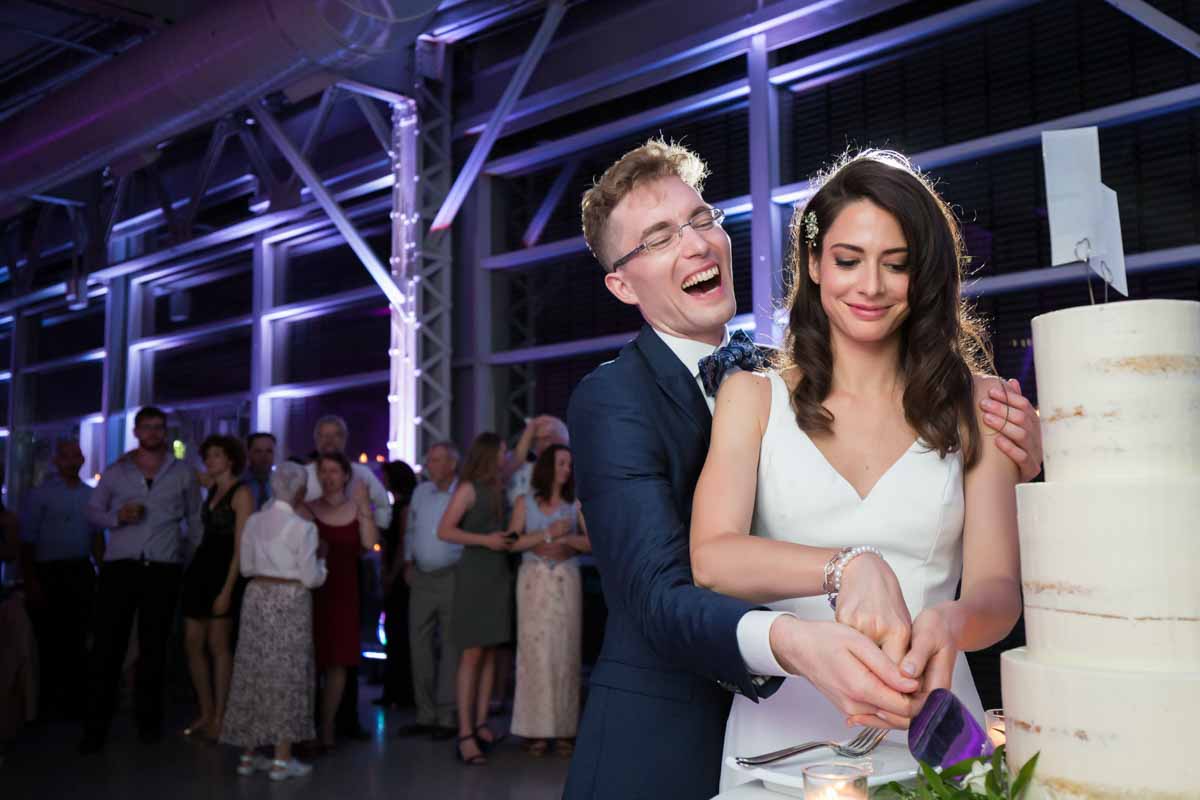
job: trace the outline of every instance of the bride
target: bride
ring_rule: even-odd
[[[1000,382],[982,375],[986,355],[982,334],[961,297],[963,247],[955,215],[903,156],[885,151],[866,151],[834,168],[792,223],[790,319],[778,368],[764,373],[736,373],[723,382],[716,400],[711,445],[695,495],[690,538],[694,578],[699,585],[811,620],[837,620],[866,634],[921,687],[911,700],[915,710],[934,687],[950,688],[982,719],[983,712],[963,652],[988,647],[1009,633],[1021,609],[1015,497],[1016,464],[985,441],[976,405]],[[805,679],[793,678],[761,705],[736,696],[727,724],[724,755],[764,753],[805,739],[847,739],[849,725],[905,728],[907,719],[866,707],[837,707]],[[746,779],[723,767],[722,791]]]

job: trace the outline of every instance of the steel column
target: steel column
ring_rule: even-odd
[[[495,429],[497,419],[494,375],[492,367],[493,333],[492,307],[493,303],[492,290],[493,276],[477,262],[471,271],[472,279],[471,303],[475,312],[471,317],[473,413],[470,435]],[[473,233],[475,251],[481,259],[491,252],[493,237],[492,178],[483,175],[475,187],[475,211],[476,227]]]
[[[124,450],[125,412],[125,391],[128,359],[127,320],[129,311],[130,281],[126,276],[109,281],[105,298],[105,329],[104,348],[106,352],[103,377],[103,388],[101,410],[105,433],[105,464],[113,462]]]
[[[391,306],[389,361],[389,436],[387,444],[389,459],[418,464],[419,397],[418,382],[420,375],[417,333],[420,326],[417,304],[419,255],[417,245],[420,217],[417,198],[418,166],[417,138],[419,119],[416,102],[407,99],[392,105],[390,153],[395,180],[392,191],[391,232],[391,268],[393,281],[402,288],[408,302],[402,307]]]
[[[418,327],[417,332],[417,452],[423,454],[432,443],[450,438],[452,423],[452,383],[451,378],[454,251],[452,235],[429,236],[425,234],[450,190],[453,174],[451,140],[452,122],[451,105],[452,70],[446,65],[440,82],[420,81],[416,87],[417,110],[420,117],[420,131],[413,130],[418,155],[417,210],[421,218],[414,230],[418,258],[415,276],[418,280],[416,294]]]
[[[782,298],[781,238],[782,224],[780,208],[771,202],[771,191],[780,181],[778,100],[775,88],[769,80],[769,58],[765,34],[756,34],[752,39],[748,60],[748,76],[750,87],[750,117],[749,121],[750,175],[752,206],[758,211],[751,218],[751,242],[752,304],[756,333],[761,341],[772,343],[778,339],[774,324],[774,313]]]
[[[260,235],[254,241],[253,256],[252,322],[251,345],[251,428],[256,431],[273,431],[272,401],[262,396],[274,380],[274,335],[273,322],[267,315],[275,301],[275,275],[274,248]]]

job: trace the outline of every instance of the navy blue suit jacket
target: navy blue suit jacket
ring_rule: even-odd
[[[695,378],[648,325],[617,357],[585,377],[572,394],[568,414],[576,483],[609,611],[602,651],[589,683],[589,694],[565,792],[566,800],[631,800],[642,797],[707,800],[718,791],[724,727],[733,694],[716,683],[722,681],[754,700],[770,692],[759,687],[745,668],[735,635],[740,618],[755,606],[695,586],[689,563],[689,534],[693,492],[706,457],[712,418]]]

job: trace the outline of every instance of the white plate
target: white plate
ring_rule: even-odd
[[[867,757],[859,759],[847,759],[838,757],[828,750],[815,751],[774,764],[755,767],[745,767],[738,765],[733,757],[726,758],[726,766],[752,779],[760,780],[767,789],[790,796],[803,797],[803,769],[807,766],[820,763],[844,763],[867,767],[869,771],[868,784],[873,787],[882,785],[892,781],[906,781],[915,778],[918,773],[918,764],[902,743],[886,741]]]

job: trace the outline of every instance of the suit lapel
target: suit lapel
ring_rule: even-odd
[[[646,324],[634,343],[648,363],[661,390],[670,398],[683,414],[707,439],[711,433],[712,416],[695,377],[654,331],[650,326]]]

